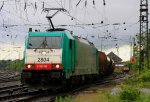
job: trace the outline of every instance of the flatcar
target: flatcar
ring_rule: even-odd
[[[95,78],[99,78],[103,75],[109,74],[113,72],[114,65],[112,60],[105,55],[106,54],[99,54],[103,52],[98,51],[96,47],[91,43],[84,39],[81,39],[77,37],[74,37],[69,31],[65,30],[54,30],[56,31],[40,32],[29,32],[27,38],[26,36],[24,55],[24,67],[21,74],[21,79],[22,83],[29,83],[46,82],[55,83],[56,81],[63,85],[72,84],[78,84],[83,83],[87,80],[90,80]]]

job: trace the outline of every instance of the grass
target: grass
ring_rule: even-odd
[[[128,86],[123,89],[121,90],[124,90],[120,92],[119,99],[122,100],[131,101],[135,101],[139,98],[140,94],[139,90],[135,88],[130,87],[132,86]]]
[[[124,80],[124,84],[119,87],[123,90],[116,95],[114,95],[110,97],[110,94],[107,95],[108,99],[108,102],[115,102],[113,101],[118,102],[150,102],[150,94],[148,94],[140,92],[140,89],[143,88],[150,88],[150,71],[149,70],[145,71],[144,71],[140,74],[135,77],[131,78],[128,78]]]
[[[107,102],[107,98],[105,94],[107,94],[109,91],[110,93],[110,91],[112,88],[112,86],[108,86],[108,88],[104,88],[94,87],[97,91],[92,93],[84,92],[86,93],[80,93],[75,97],[74,102]],[[90,88],[89,90],[91,90]]]
[[[72,98],[69,96],[64,98],[60,97],[57,97],[55,101],[56,102],[73,102]]]

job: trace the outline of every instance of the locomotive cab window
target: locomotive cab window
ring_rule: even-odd
[[[29,37],[28,44],[28,48],[31,49],[38,49],[36,48],[41,49],[61,49],[62,41],[62,37],[51,37],[43,36],[45,37],[41,36],[43,37]]]

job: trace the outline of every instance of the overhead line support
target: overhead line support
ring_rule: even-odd
[[[147,62],[147,66],[149,70],[149,40],[148,25],[149,21],[148,20],[148,0],[141,0],[140,3],[140,27],[139,42],[139,73],[144,67],[145,61],[148,61]],[[144,59],[146,58],[146,60]]]

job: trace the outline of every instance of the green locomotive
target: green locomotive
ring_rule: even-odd
[[[43,82],[47,82],[54,83],[56,80],[63,84],[79,84],[92,79],[99,78],[107,73],[112,73],[114,68],[114,65],[111,59],[105,58],[104,57],[108,57],[104,54],[103,53],[103,58],[99,53],[100,53],[95,46],[91,43],[84,39],[81,39],[77,37],[74,37],[69,31],[65,30],[55,30],[57,31],[41,32],[29,32],[27,37],[26,38],[25,48],[24,53],[24,67],[22,71],[21,78],[22,82],[28,83]],[[100,65],[102,60],[103,64],[105,63],[105,65]]]

